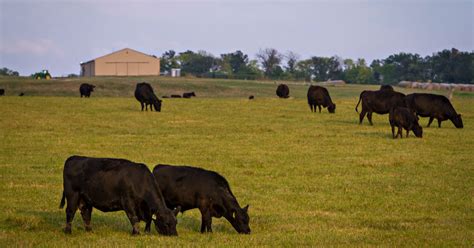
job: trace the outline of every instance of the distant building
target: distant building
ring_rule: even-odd
[[[177,69],[173,68],[172,70],[171,68],[171,77],[180,77],[181,75],[181,69]]]
[[[85,77],[100,76],[160,76],[160,60],[155,56],[145,54],[126,47],[125,49],[114,52],[80,64],[81,68],[81,76]]]

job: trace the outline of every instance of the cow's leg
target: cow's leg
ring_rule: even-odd
[[[367,118],[369,121],[370,125],[373,125],[372,118],[372,112],[368,112],[367,114]]]
[[[212,232],[212,226],[211,228],[212,222],[212,217],[211,212],[209,208],[203,208],[205,209],[200,209],[202,217],[201,229],[201,233],[208,232]]]
[[[145,110],[144,109],[144,103],[142,102],[140,102],[141,106],[141,111]]]
[[[321,113],[321,105],[317,105],[319,110],[319,113]]]
[[[311,104],[309,104],[311,111],[311,112],[315,112],[313,110],[313,105]]]
[[[81,205],[80,208],[83,221],[85,225],[85,230],[88,231],[92,231],[91,224],[91,220],[92,206],[86,205]]]
[[[406,132],[406,138],[408,138],[409,134],[409,130],[411,129],[407,129]]]
[[[150,233],[151,228],[152,216],[151,214],[145,214],[146,223],[145,230],[146,233]]]
[[[438,123],[438,127],[441,128],[441,119],[437,118]]]
[[[366,114],[366,112],[363,108],[362,110],[359,117],[359,124],[362,124],[364,118]]]
[[[429,120],[427,127],[430,127],[431,124],[434,118],[435,117],[430,117]]]
[[[398,131],[397,136],[400,136],[401,140],[403,138],[402,127],[400,126],[398,126]]]
[[[392,138],[395,139],[394,125],[391,125],[392,134]]]
[[[124,199],[122,199],[122,206],[124,206],[124,210],[126,213],[132,226],[132,235],[138,235],[139,233],[139,219],[136,212],[134,207],[132,203]]]
[[[72,226],[71,224],[74,218],[75,213],[77,210],[79,203],[79,193],[75,192],[72,193],[67,195],[66,196],[67,201],[66,214],[66,226],[64,230],[65,234],[71,234],[72,232]]]

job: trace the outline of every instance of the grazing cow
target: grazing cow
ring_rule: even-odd
[[[312,112],[316,112],[316,107],[320,108],[319,109],[319,112],[321,112],[321,105],[326,108],[327,106],[329,113],[335,113],[336,106],[332,101],[328,91],[326,88],[318,86],[310,86],[308,90],[307,95],[308,105],[309,105]]]
[[[165,95],[163,96],[161,97],[163,98],[171,98],[169,96]]]
[[[5,94],[5,90],[4,89],[0,89],[0,96],[3,96]]]
[[[361,125],[366,114],[370,125],[373,125],[372,120],[372,113],[374,112],[378,114],[385,114],[389,113],[390,109],[399,106],[404,107],[406,106],[404,100],[405,95],[396,91],[386,90],[370,91],[366,90],[361,92],[358,102],[355,109],[358,113],[358,107],[362,100],[362,109],[360,113],[359,120]]]
[[[278,86],[276,91],[276,95],[281,98],[288,98],[289,96],[289,87],[285,84],[281,84],[279,85]]]
[[[399,136],[401,139],[403,135],[402,132],[402,128],[406,130],[406,136],[408,139],[409,131],[413,131],[416,137],[422,138],[422,128],[418,122],[418,118],[410,109],[403,107],[395,107],[390,110],[389,116],[389,120],[391,127],[392,132],[392,136],[394,139]],[[395,137],[394,127],[398,127],[398,131]]]
[[[381,85],[380,90],[389,90],[393,91],[395,89],[390,85]]]
[[[95,86],[91,84],[84,83],[82,84],[81,84],[79,89],[81,98],[84,96],[85,97],[89,98],[91,94],[94,90]]]
[[[22,92],[18,95],[20,96],[24,96],[26,94]]]
[[[251,94],[248,98],[249,100],[253,100],[254,98],[253,94],[252,96]]]
[[[155,95],[153,89],[150,84],[144,82],[142,83],[138,83],[136,86],[135,94],[135,98],[140,102],[141,106],[141,109],[143,112],[144,106],[146,111],[148,109],[148,105],[150,105],[150,110],[153,111],[153,106],[155,109],[155,111],[160,112],[161,110],[162,101]]]
[[[171,98],[181,98],[181,95],[178,95],[175,94],[171,95]]]
[[[441,127],[441,122],[450,119],[456,128],[463,128],[463,122],[460,114],[457,113],[449,100],[445,96],[425,93],[414,93],[406,96],[405,101],[408,108],[409,108],[419,116],[424,117],[430,117],[427,127],[429,127],[434,119],[436,118],[438,122],[438,127]]]
[[[179,211],[179,207],[172,211],[166,207],[163,197],[154,177],[146,165],[136,163],[122,159],[80,157],[82,156],[71,156],[66,160],[63,173],[64,187],[60,208],[64,206],[67,199],[65,233],[72,233],[71,225],[76,211],[79,207],[84,222],[86,231],[90,231],[91,211],[95,208],[104,212],[108,212],[124,210],[132,226],[132,235],[139,234],[138,225],[140,221],[146,221],[145,231],[150,233],[150,227],[153,215],[157,216],[154,220],[157,232],[164,235],[177,235],[176,226],[177,222],[175,217]]]
[[[186,92],[188,93],[183,93],[183,98],[190,98],[194,96],[195,97],[196,97],[195,92]]]
[[[202,214],[201,233],[208,232],[212,232],[212,217],[219,218],[223,216],[227,219],[238,233],[250,234],[248,210],[248,205],[242,209],[233,194],[227,181],[224,177],[215,172],[188,166],[172,166],[159,164],[153,169],[153,173],[163,194],[166,203],[168,207],[175,207],[180,206],[182,212],[191,209],[198,208]]]

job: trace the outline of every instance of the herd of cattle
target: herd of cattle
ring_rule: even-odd
[[[218,173],[190,166],[177,166],[157,164],[151,172],[145,164],[136,163],[123,159],[72,156],[65,161],[63,176],[63,191],[60,208],[66,204],[66,233],[72,233],[72,223],[75,213],[79,209],[87,232],[91,230],[91,215],[93,207],[104,212],[124,210],[131,224],[133,235],[139,234],[138,223],[143,220],[146,224],[144,232],[150,232],[152,220],[158,233],[165,235],[177,235],[176,227],[177,223],[176,217],[177,213],[197,208],[201,214],[201,232],[212,232],[212,217],[227,219],[238,233],[250,234],[248,206],[241,208],[226,179]],[[462,116],[457,113],[448,99],[441,95],[421,93],[405,94],[395,91],[391,86],[383,85],[379,90],[373,91],[365,90],[361,92],[355,109],[359,116],[359,125],[366,116],[372,126],[372,113],[388,114],[393,138],[402,137],[402,129],[406,129],[406,137],[411,130],[417,137],[422,137],[423,130],[418,121],[418,116],[429,117],[428,128],[435,118],[440,128],[442,121],[449,120],[458,128],[463,128]],[[326,88],[319,86],[310,86],[307,93],[307,101],[312,113],[327,107],[329,113],[335,113],[336,107]],[[142,109],[161,112],[162,101],[157,97],[150,84],[143,82],[136,85],[134,94]],[[89,98],[94,89],[94,85],[84,83],[80,85],[80,96]],[[286,84],[279,84],[275,94],[281,98],[289,98],[290,89]],[[196,96],[194,92],[183,93],[183,99]],[[0,96],[6,92],[0,88]],[[182,95],[171,95],[173,99]],[[395,126],[399,130],[395,136]],[[359,105],[363,106],[359,114]],[[248,99],[254,99],[253,95]]]
[[[463,124],[461,115],[457,113],[447,97],[440,95],[424,93],[415,93],[407,95],[395,91],[391,85],[382,85],[379,90],[373,91],[366,90],[362,91],[355,109],[359,116],[359,124],[362,124],[365,115],[372,126],[372,113],[383,114],[389,114],[389,121],[392,131],[392,138],[402,137],[402,129],[406,129],[406,137],[408,137],[409,131],[413,131],[416,137],[422,138],[422,127],[418,124],[419,117],[429,117],[428,128],[435,118],[438,122],[438,127],[441,127],[441,122],[447,120],[452,121],[456,128],[463,128]],[[332,101],[329,93],[326,88],[319,86],[310,86],[307,93],[307,100],[312,112],[316,112],[316,106],[321,113],[321,106],[328,109],[329,113],[335,113],[336,106]],[[289,89],[287,85],[281,84],[277,87],[276,94],[281,98],[289,98]],[[361,103],[362,109],[359,114],[358,107]],[[396,136],[395,134],[395,127],[399,128]]]

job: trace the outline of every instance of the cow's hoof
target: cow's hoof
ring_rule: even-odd
[[[93,229],[89,226],[86,226],[85,229],[87,232],[91,232],[92,230]]]
[[[72,230],[71,227],[67,227],[65,228],[64,229],[64,233],[67,234],[72,234]]]

